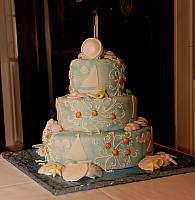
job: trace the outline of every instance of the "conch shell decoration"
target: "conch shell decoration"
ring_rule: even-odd
[[[165,167],[171,164],[172,163],[176,165],[177,165],[177,162],[173,159],[177,157],[176,156],[169,154],[168,154],[164,152],[159,152],[155,155],[151,156],[147,156],[139,162],[138,166],[142,169],[148,171],[154,171],[156,169],[160,169],[161,167]]]

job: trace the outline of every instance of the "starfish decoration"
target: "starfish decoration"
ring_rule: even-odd
[[[62,175],[62,166],[61,165],[53,164],[52,167],[51,171],[54,178],[56,175],[56,174],[60,176]]]
[[[151,169],[152,171],[156,169],[159,169],[160,167],[159,163],[159,159],[155,159],[150,161],[149,161],[147,165],[147,167]]]
[[[107,93],[106,89],[97,88],[95,92],[96,93],[90,94],[88,94],[89,96],[93,98],[97,98],[101,99],[105,97],[108,97],[108,93]]]

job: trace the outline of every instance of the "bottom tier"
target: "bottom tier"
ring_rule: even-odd
[[[77,132],[61,130],[58,132],[48,132],[44,135],[43,140],[45,152],[45,157],[47,162],[57,162],[63,164],[70,162],[90,162],[95,164],[99,166],[105,170],[126,168],[131,167],[138,165],[139,161],[149,154],[153,151],[152,128],[151,126],[145,126],[141,128],[141,129],[129,132],[122,130],[108,132],[88,134],[81,132]]]

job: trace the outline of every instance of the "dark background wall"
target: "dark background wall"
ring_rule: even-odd
[[[32,144],[36,144],[41,142],[41,135],[44,127],[49,117],[48,83],[47,72],[46,56],[44,32],[44,1],[34,0],[15,0],[16,16],[16,21],[18,41],[18,55],[19,67],[21,91],[21,97],[22,117],[23,123],[24,143],[24,147],[27,148],[31,147]]]
[[[115,0],[85,0],[81,1],[71,0],[57,0],[59,1],[48,0],[51,33],[53,84],[53,90],[54,98],[68,93],[68,87],[69,81],[68,76],[69,64],[72,59],[77,57],[82,43],[86,38],[93,36],[93,12],[96,8],[99,16],[99,38],[102,42],[105,49],[114,51],[117,56],[123,58],[127,67],[127,81],[126,85],[138,99],[138,115],[146,117],[153,126],[154,132],[154,141],[169,146],[174,146],[174,95],[173,86],[174,77],[173,70],[173,0],[133,0],[131,5],[126,4],[131,1]],[[49,116],[50,111],[53,107],[48,97],[48,87],[46,57],[44,31],[43,1],[34,1],[16,0],[16,13],[19,47],[19,54],[22,100],[22,110],[23,110],[25,142],[26,146],[40,142],[42,131]]]

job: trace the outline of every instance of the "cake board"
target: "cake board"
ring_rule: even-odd
[[[68,193],[100,188],[115,185],[129,183],[139,181],[145,181],[151,179],[180,174],[184,173],[195,172],[195,157],[191,156],[157,144],[154,144],[154,153],[161,151],[177,156],[176,162],[179,164],[175,165],[170,165],[166,167],[156,170],[152,172],[148,172],[143,170],[138,167],[134,167],[125,169],[117,170],[112,170],[112,172],[103,172],[103,176],[95,179],[85,177],[76,182],[69,182],[65,181],[62,177],[58,176],[55,177],[51,176],[47,176],[42,174],[38,174],[37,172],[40,166],[35,160],[44,160],[36,153],[36,149],[31,149],[23,150],[15,152],[3,152],[2,157],[31,178],[54,195],[60,195]]]

